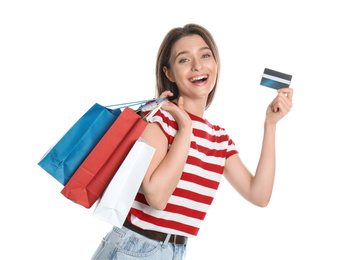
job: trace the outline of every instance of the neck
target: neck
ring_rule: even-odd
[[[205,109],[206,107],[206,100],[202,99],[195,100],[191,99],[184,98],[184,109],[188,112],[192,114],[201,118],[203,118]]]

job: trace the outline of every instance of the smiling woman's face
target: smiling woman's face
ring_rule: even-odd
[[[164,67],[164,71],[169,80],[176,83],[179,89],[180,94],[185,98],[196,99],[203,99],[207,100],[208,95],[212,90],[216,82],[217,65],[212,52],[203,39],[203,38],[198,35],[193,35],[184,37],[177,41],[172,48],[170,59],[170,68]]]

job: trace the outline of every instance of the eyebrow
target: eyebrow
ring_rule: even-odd
[[[175,56],[175,61],[178,57],[179,56],[184,54],[188,54],[191,52],[187,51],[180,51],[182,52],[178,52]],[[199,52],[208,49],[206,50],[210,50],[211,49],[207,46],[204,46],[206,47],[203,47],[198,50]]]

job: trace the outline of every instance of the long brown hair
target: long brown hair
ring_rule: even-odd
[[[182,38],[188,36],[194,35],[198,35],[202,37],[205,42],[211,50],[217,65],[217,69],[216,82],[214,87],[208,96],[206,106],[206,110],[212,102],[217,88],[220,69],[220,59],[218,49],[216,44],[210,32],[203,27],[199,25],[195,24],[188,24],[183,27],[178,27],[173,29],[168,32],[160,46],[157,56],[156,69],[156,95],[157,97],[161,95],[161,93],[167,90],[171,90],[171,83],[166,76],[163,70],[164,66],[170,69],[170,60],[171,52],[172,48],[177,41]]]

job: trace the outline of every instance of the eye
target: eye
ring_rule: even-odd
[[[205,54],[201,56],[203,57],[201,58],[208,58],[212,56],[209,54]]]
[[[186,58],[182,58],[184,59],[180,59],[179,62],[180,63],[184,63],[188,61],[188,59]]]

